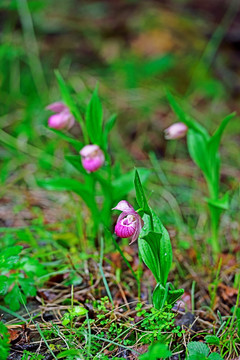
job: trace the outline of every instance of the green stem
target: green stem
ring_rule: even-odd
[[[211,230],[211,242],[213,253],[214,260],[216,260],[217,256],[220,252],[219,235],[219,226],[220,214],[219,209],[211,205],[209,205],[210,212]],[[206,178],[207,183],[209,191],[210,199],[214,200],[218,200],[219,196],[219,192],[209,179]]]
[[[139,262],[137,272],[137,284],[138,296],[138,300],[141,301],[141,281],[143,270],[143,264],[142,259],[139,255]]]
[[[26,47],[29,64],[34,82],[40,98],[44,98],[44,94],[48,94],[48,89],[43,69],[41,62],[38,44],[35,34],[32,16],[29,8],[27,0],[17,0],[17,6],[20,19],[22,25],[24,42]]]
[[[99,266],[100,272],[102,276],[103,282],[105,286],[106,291],[109,299],[113,307],[114,307],[114,304],[110,289],[109,288],[105,275],[103,269],[104,250],[104,240],[102,236],[101,235],[100,242],[100,257]]]
[[[214,259],[216,259],[218,254],[220,253],[219,234],[219,210],[210,205],[209,208],[210,208],[211,222],[211,232],[212,236],[211,237],[211,241],[213,252]]]

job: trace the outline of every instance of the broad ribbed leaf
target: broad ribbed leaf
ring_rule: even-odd
[[[153,304],[153,305],[156,309],[160,309],[164,306],[165,302],[167,299],[167,289],[163,287],[160,283],[158,283],[155,288],[153,292],[152,298]]]
[[[226,127],[229,122],[235,115],[235,113],[233,113],[224,118],[222,122],[211,138],[208,141],[207,147],[209,160],[209,165],[210,177],[212,180],[212,186],[215,192],[216,196],[218,195],[219,191],[220,165],[220,161],[219,148],[222,135]]]
[[[146,213],[151,216],[151,211],[149,207],[148,203],[145,196],[141,181],[139,174],[137,170],[135,170],[135,177],[134,181],[136,196],[137,202],[140,208]]]
[[[209,353],[209,349],[207,345],[205,343],[201,342],[200,342],[192,341],[194,342],[190,342],[187,346],[188,352],[189,350],[189,355],[192,355],[197,353],[203,355],[207,357]]]
[[[195,353],[186,358],[186,360],[208,360],[208,358],[204,355],[199,353]]]
[[[160,244],[160,258],[161,276],[161,280],[163,285],[165,285],[167,282],[168,276],[172,263],[172,248],[169,235],[167,230],[164,228],[163,227],[162,238]]]
[[[213,353],[211,353],[208,358],[210,360],[224,360],[220,354],[215,352]]]
[[[191,129],[188,130],[187,140],[189,152],[191,157],[196,164],[204,173],[205,177],[209,179],[210,178],[209,163],[209,155],[207,147],[207,141],[202,134]]]
[[[156,280],[156,282],[161,282],[161,275],[159,257],[159,250],[155,248],[155,244],[151,243],[151,239],[155,237],[154,236],[151,232],[150,236],[149,233],[143,237],[140,235],[138,242],[138,246],[140,254],[145,264],[152,272]],[[162,234],[158,233],[156,233],[158,238],[159,243],[162,235]],[[145,216],[144,214],[143,219],[145,223]]]
[[[165,229],[157,215],[152,211],[152,222],[150,216],[146,214],[143,216],[144,226],[140,234],[139,241],[139,250],[144,262],[149,268],[152,271],[157,282],[162,284],[165,287],[172,262],[172,249],[170,239],[167,230]]]
[[[206,343],[210,344],[211,345],[219,345],[220,343],[220,339],[215,335],[206,335],[204,339],[205,339]]]
[[[86,126],[88,134],[92,143],[95,144],[102,146],[102,134],[103,128],[102,130],[103,114],[102,106],[98,96],[98,92],[97,87],[96,87],[92,95],[92,97],[87,107],[86,112]]]
[[[183,295],[184,291],[184,289],[177,289],[175,290],[169,290],[167,299],[167,303],[169,304],[173,304]]]
[[[214,154],[218,151],[222,135],[227,125],[232,118],[235,117],[236,113],[232,113],[225,117],[221,123],[218,128],[213,135],[209,140],[209,146],[210,152]]]

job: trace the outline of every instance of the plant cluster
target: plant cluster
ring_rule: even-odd
[[[183,294],[185,290],[176,288],[169,278],[173,255],[169,233],[154,210],[149,204],[148,197],[145,193],[143,184],[151,172],[147,169],[134,169],[124,174],[119,164],[114,162],[110,155],[109,134],[116,121],[116,115],[111,115],[104,121],[102,105],[96,87],[87,106],[81,103],[78,96],[65,82],[59,72],[56,73],[63,101],[50,104],[46,109],[54,113],[48,118],[48,129],[54,132],[68,143],[75,155],[66,155],[66,161],[75,171],[73,176],[36,180],[41,187],[52,190],[73,192],[80,196],[88,209],[84,230],[88,239],[95,240],[97,245],[101,242],[100,269],[107,295],[99,302],[93,302],[94,318],[90,317],[87,309],[81,305],[74,306],[73,301],[70,309],[62,316],[61,325],[54,323],[51,329],[37,329],[45,342],[58,338],[65,343],[63,351],[60,343],[47,345],[50,352],[58,352],[57,358],[91,357],[106,359],[105,350],[115,356],[116,347],[128,351],[137,344],[153,344],[142,358],[156,359],[159,354],[164,358],[170,357],[172,353],[167,347],[173,339],[184,336],[184,330],[174,324],[175,316],[172,310],[173,305]],[[111,210],[120,211],[114,230],[118,238],[131,238],[130,245],[137,240],[139,252],[139,257],[150,270],[157,284],[151,293],[150,300],[153,306],[149,310],[139,303],[135,309],[136,317],[127,316],[121,319],[109,305],[109,300],[113,306],[113,300],[102,267],[104,246],[103,241],[109,246],[113,238],[111,231]],[[226,117],[212,138],[204,127],[183,112],[172,95],[168,94],[169,102],[182,122],[174,125],[166,130],[166,139],[176,139],[187,134],[189,152],[192,158],[202,171],[206,180],[210,194],[207,200],[210,209],[212,234],[211,241],[214,258],[218,255],[220,248],[218,232],[221,212],[228,207],[228,194],[220,198],[220,167],[219,146],[223,131],[233,115]],[[18,310],[21,303],[25,304],[27,297],[36,296],[35,278],[46,275],[46,271],[38,260],[27,257],[22,246],[16,245],[0,251],[0,294],[13,311]],[[221,359],[220,354],[211,352],[206,344],[191,342],[188,347],[188,359]],[[81,139],[76,139],[67,132],[75,124],[79,124],[81,131]],[[125,199],[134,188],[137,206],[135,208]],[[67,285],[78,283],[74,277],[69,276]],[[71,346],[79,342],[84,345],[74,351]],[[240,314],[235,310],[234,318]],[[6,342],[5,336],[1,339]],[[25,352],[24,357],[29,356]]]
[[[212,136],[210,136],[206,128],[182,110],[182,109],[176,101],[172,94],[168,92],[167,96],[170,104],[173,110],[181,122],[173,125],[169,129],[165,130],[165,135],[167,139],[175,139],[184,136],[187,132],[187,144],[189,153],[192,159],[202,172],[207,184],[209,193],[209,197],[205,199],[208,204],[211,218],[211,237],[210,242],[212,249],[214,258],[221,252],[221,243],[219,237],[219,231],[220,217],[223,211],[229,209],[229,192],[225,192],[223,196],[220,195],[220,154],[219,152],[220,142],[225,129],[230,120],[234,118],[236,114],[232,113],[224,118],[219,126]]]
[[[113,127],[116,121],[116,114],[110,115],[106,121],[103,121],[103,111],[102,104],[99,98],[97,86],[93,93],[89,103],[85,107],[82,103],[78,105],[78,94],[73,93],[64,81],[59,72],[56,72],[56,74],[64,103],[59,102],[51,104],[47,109],[58,111],[58,114],[51,116],[48,121],[49,128],[69,143],[81,155],[66,155],[66,161],[72,165],[78,172],[78,179],[63,177],[37,180],[39,185],[44,188],[57,191],[72,191],[81,197],[91,214],[87,229],[89,237],[100,236],[104,228],[109,228],[111,221],[110,213],[113,205],[128,194],[133,188],[133,184],[132,180],[134,171],[122,174],[120,164],[116,163],[113,166],[109,152],[109,134]],[[80,126],[82,134],[82,140],[78,140],[58,130],[65,127],[70,128],[65,124],[66,118],[69,119],[70,112],[75,120]],[[148,169],[139,169],[144,181],[150,173]],[[58,124],[62,122],[62,127]],[[56,122],[53,123],[52,117]]]
[[[132,316],[125,316],[119,317],[117,310],[113,308],[109,301],[108,297],[104,297],[99,301],[92,302],[94,314],[90,319],[85,308],[81,308],[81,312],[79,306],[74,306],[66,313],[62,316],[62,325],[65,327],[60,332],[66,336],[66,341],[70,341],[70,331],[73,337],[72,340],[77,338],[80,343],[85,345],[85,350],[83,350],[82,355],[86,352],[91,353],[91,356],[98,358],[105,359],[105,355],[102,349],[107,349],[112,358],[120,359],[122,357],[115,357],[113,356],[116,351],[116,343],[123,349],[130,350],[136,343],[139,347],[145,344],[149,344],[160,340],[168,344],[176,337],[182,337],[185,332],[179,326],[175,326],[174,321],[176,316],[171,310],[171,306],[167,306],[160,310],[153,307],[146,307],[140,302],[132,312]],[[44,333],[47,338],[51,338],[51,334],[56,337],[56,327],[49,334],[49,330]],[[73,321],[69,322],[69,315]],[[84,316],[87,319],[83,320]]]
[[[240,356],[239,261],[239,224],[235,221],[239,206],[238,171],[232,166],[231,159],[239,164],[234,147],[238,140],[239,122],[232,122],[235,114],[227,115],[212,134],[209,130],[232,95],[238,92],[237,56],[231,57],[232,49],[236,48],[234,18],[238,11],[236,1],[229,1],[222,20],[208,42],[215,20],[196,19],[203,2],[196,1],[193,19],[185,0],[181,2],[188,15],[173,1],[166,7],[155,1],[143,6],[143,2],[129,2],[83,1],[80,12],[72,13],[77,1],[57,2],[21,0],[3,0],[0,5],[1,31],[0,63],[2,67],[0,93],[4,100],[1,104],[0,155],[0,179],[1,197],[1,221],[0,275],[0,360],[6,360],[13,345],[11,326],[16,326],[14,316],[40,341],[36,354],[25,349],[29,344],[26,338],[15,346],[22,360],[51,358],[72,360],[87,359],[124,359],[135,356],[142,360],[174,359],[199,360],[234,360]],[[54,223],[48,213],[58,212],[30,199],[32,190],[37,184],[42,188],[60,192],[59,203],[66,208],[58,213],[62,220]],[[176,314],[182,303],[175,304],[183,293],[186,307],[195,317],[198,331],[175,325]],[[193,163],[184,161],[184,172],[189,174],[183,177],[178,169],[178,151],[186,149],[203,176],[194,180],[192,173]],[[226,152],[229,156],[221,173],[220,146],[224,132],[232,123],[232,140]],[[165,130],[165,139],[173,140],[186,137],[186,141],[164,143],[160,128],[167,123],[169,103],[179,121]],[[107,108],[109,100],[122,113],[121,134],[112,133],[118,116]],[[61,96],[53,100],[56,93],[52,69],[58,62],[62,74],[68,74],[69,83],[65,82],[59,71],[55,72]],[[23,217],[23,227],[18,227],[12,218],[26,208],[31,210],[34,220]],[[138,152],[146,167],[148,155],[153,168],[135,168],[130,155]],[[103,80],[104,97],[100,100],[98,84],[91,92],[93,75]],[[186,102],[178,101],[165,87],[180,90]],[[226,37],[228,54],[222,57],[220,46]],[[41,191],[54,205],[57,196]],[[196,113],[201,109],[200,122],[191,115]],[[68,47],[61,45],[67,31]],[[80,47],[74,36],[88,46]],[[195,109],[188,110],[187,102],[194,104]],[[173,249],[169,238],[174,233]],[[117,20],[111,32],[112,18]],[[76,27],[76,20],[80,13],[81,19]],[[220,231],[221,217],[224,231]],[[12,202],[17,204],[8,211]],[[176,43],[176,33],[181,41]]]
[[[22,304],[26,304],[27,297],[31,297],[36,295],[36,291],[35,283],[36,277],[46,274],[44,267],[39,263],[37,259],[32,258],[32,259],[25,255],[24,257],[23,247],[18,245],[14,245],[16,246],[8,247],[0,251],[0,295],[4,297],[4,301],[13,311],[19,310],[21,302]]]

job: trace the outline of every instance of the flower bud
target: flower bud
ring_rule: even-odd
[[[113,210],[118,210],[122,211],[122,212],[118,218],[117,222],[115,226],[115,231],[116,235],[122,238],[126,238],[131,237],[131,241],[130,244],[137,240],[138,237],[144,224],[143,220],[140,216],[128,202],[124,200],[121,200]]]
[[[74,124],[75,120],[68,107],[61,102],[56,102],[47,106],[46,109],[54,112],[57,113],[49,117],[48,122],[48,126],[50,127],[58,130],[63,129],[70,129]]]
[[[184,123],[178,122],[179,123],[175,123],[166,129],[164,131],[164,135],[166,140],[176,139],[184,137],[187,132],[188,128]]]
[[[81,149],[80,153],[82,161],[82,164],[85,170],[89,173],[97,171],[104,163],[105,159],[103,151],[100,149],[98,145],[86,145],[85,147]]]

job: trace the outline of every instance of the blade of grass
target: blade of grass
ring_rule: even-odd
[[[25,318],[18,314],[13,311],[12,311],[9,309],[1,305],[0,306],[0,310],[1,310],[21,320],[25,323],[28,321],[25,319]]]
[[[35,35],[33,23],[31,13],[29,9],[27,0],[17,0],[17,4],[18,10],[19,15],[23,31],[23,35],[25,43],[26,51],[29,60],[29,64],[32,74],[33,79],[35,83],[36,88],[41,99],[46,94],[48,94],[48,89],[40,59],[39,50],[37,40]]]
[[[191,293],[191,301],[192,309],[192,313],[194,313],[195,305],[194,299],[195,289],[196,281],[194,281],[192,282]]]
[[[133,325],[129,327],[118,335],[112,340],[113,342],[113,344],[117,344],[118,346],[120,345],[115,342],[115,341],[124,335],[128,333],[130,333],[130,332],[133,328],[137,328],[137,326],[145,320],[144,318],[142,319],[141,320],[137,322]],[[99,353],[99,354],[105,352],[103,351],[109,347],[109,344],[104,347],[103,347]],[[107,339],[101,338],[99,339],[104,340],[105,340],[110,343],[111,343],[111,341]],[[126,347],[124,348],[126,348],[132,351],[131,347],[130,349]],[[121,347],[125,347],[122,345],[121,345]],[[93,335],[92,335],[93,337],[95,336]],[[135,351],[134,349],[133,351]]]
[[[91,338],[92,336],[91,331],[91,327],[90,325],[88,313],[86,313],[87,324],[88,328],[88,334],[87,349],[88,349],[87,352],[88,356],[87,354],[88,357],[86,358],[89,359],[89,354],[91,354]]]
[[[138,295],[138,300],[141,301],[141,280],[143,273],[143,261],[140,255],[139,257],[139,262],[137,272],[137,279]]]
[[[121,342],[121,344],[111,340],[97,336],[92,334],[92,337],[109,343],[108,345],[108,347],[110,343],[111,344],[118,346],[116,347],[120,347],[131,351],[132,352],[136,353],[138,355],[142,355],[139,352],[131,348],[132,347],[124,346]],[[103,349],[102,349],[100,353],[99,351],[99,355],[101,353]]]
[[[36,157],[34,158],[40,159],[44,158],[44,161],[49,162],[49,164],[55,167],[59,167],[62,166],[62,161],[59,159],[50,155],[36,147],[27,143],[22,144],[22,146],[16,138],[10,135],[6,132],[0,129],[0,142],[1,142],[14,149],[21,152],[26,154],[31,157]]]
[[[104,242],[103,237],[101,237],[100,242],[100,259],[99,266],[100,272],[102,276],[104,285],[108,296],[110,301],[111,301],[112,305],[114,306],[114,305],[111,293],[105,276],[102,265],[103,263],[104,247]]]
[[[54,359],[57,360],[57,358],[54,354],[47,341],[43,334],[43,333],[38,323],[36,323],[36,327],[39,333],[43,340],[50,352]]]

